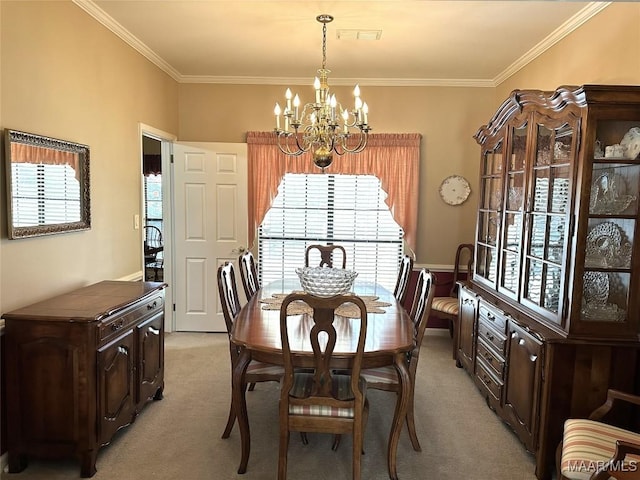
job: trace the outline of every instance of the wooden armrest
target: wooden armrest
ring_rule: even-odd
[[[590,480],[608,480],[610,477],[610,473],[619,472],[634,472],[635,474],[633,478],[640,472],[640,464],[633,461],[629,462],[627,466],[623,466],[623,460],[628,454],[640,455],[640,444],[630,442],[621,440],[616,440],[616,450],[614,454],[607,462],[602,465],[594,472],[590,478]]]
[[[588,419],[593,420],[601,420],[613,407],[614,401],[619,400],[638,405],[640,405],[640,396],[635,395],[612,389],[609,389],[607,393],[607,398],[605,403],[592,412]]]

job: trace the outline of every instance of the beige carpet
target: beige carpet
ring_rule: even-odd
[[[120,432],[109,446],[102,448],[98,456],[95,480],[213,480],[221,479],[272,480],[276,478],[278,450],[278,417],[277,406],[279,387],[277,383],[263,383],[247,394],[252,443],[248,469],[245,475],[236,474],[240,453],[239,433],[236,426],[230,438],[223,441],[220,437],[226,422],[230,399],[230,369],[226,334],[171,333],[166,338],[165,398],[148,406],[133,424]],[[471,379],[462,369],[456,368],[451,357],[451,341],[448,335],[435,335],[428,331],[423,344],[416,391],[417,428],[423,452],[414,452],[405,429],[401,436],[398,454],[398,475],[401,480],[535,480],[533,457],[525,451],[515,436],[486,405]],[[302,480],[351,479],[351,441],[346,435],[337,453],[330,450],[332,439],[329,435],[309,434],[309,445],[303,446],[296,434],[290,443],[288,478]],[[386,446],[395,397],[392,393],[370,391],[370,416],[366,432],[362,480],[387,480]],[[31,460],[27,469],[18,474],[3,474],[3,479],[28,480],[55,480],[79,478],[79,465],[74,461],[50,462]]]

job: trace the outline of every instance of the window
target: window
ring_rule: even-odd
[[[63,223],[80,221],[80,185],[75,171],[70,165],[61,164],[11,163],[11,169],[13,194],[12,195],[12,222],[14,227],[41,225],[51,225]]]
[[[304,265],[305,248],[311,244],[340,244],[347,250],[347,268],[359,272],[358,280],[373,281],[393,290],[396,282],[400,258],[403,254],[403,230],[394,220],[384,200],[386,196],[377,177],[369,175],[304,174],[286,174],[279,187],[277,196],[258,231],[258,248],[261,283],[268,283],[283,277],[295,277],[295,269]]]
[[[162,175],[148,175],[144,177],[145,199],[145,215],[146,225],[150,225],[158,227],[163,232],[162,223],[163,216],[162,207]]]

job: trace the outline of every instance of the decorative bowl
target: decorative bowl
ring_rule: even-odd
[[[328,298],[347,293],[351,290],[354,280],[359,273],[349,270],[325,267],[305,267],[296,269],[302,287],[305,292],[314,296]]]

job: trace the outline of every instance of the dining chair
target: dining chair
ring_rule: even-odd
[[[311,257],[316,260],[316,250],[320,256],[320,261],[318,266],[323,267],[323,266],[330,267],[334,267],[334,257],[338,251],[341,252],[342,258],[342,268],[346,270],[346,251],[344,247],[340,245],[319,245],[316,244],[307,246],[305,253],[305,266],[307,267],[311,266]]]
[[[408,289],[408,286],[414,262],[412,257],[408,255],[404,255],[401,260],[396,284],[394,290],[394,296],[401,305],[404,305]]]
[[[328,298],[317,297],[304,293],[292,293],[285,298],[280,308],[280,330],[285,374],[282,380],[279,409],[280,423],[280,433],[278,479],[285,480],[287,473],[288,444],[291,431],[306,432],[318,432],[340,434],[351,433],[353,438],[352,476],[354,480],[361,479],[361,459],[364,430],[368,415],[368,402],[366,398],[366,382],[360,377],[367,329],[367,310],[363,300],[359,296],[344,295]],[[287,307],[295,301],[302,301],[313,309],[312,319],[313,324],[308,331],[308,339],[313,351],[313,371],[294,370],[294,358],[289,341],[289,328],[300,328],[301,317],[297,315],[288,316]],[[337,373],[332,370],[331,363],[335,347],[344,331],[343,327],[351,329],[358,328],[358,341],[355,349],[351,369],[347,374]],[[345,303],[352,303],[360,310],[359,318],[345,325],[335,325],[335,309]],[[338,316],[342,323],[351,321]]]
[[[157,227],[152,225],[146,225],[144,228],[144,248],[145,268],[153,269],[154,274],[153,277],[153,281],[157,281],[159,270],[163,268],[163,259],[162,255],[163,247],[162,231]]]
[[[243,288],[248,301],[255,294],[260,287],[255,259],[252,253],[248,250],[239,256],[238,261]]]
[[[231,366],[232,371],[240,354],[239,347],[234,344],[231,340],[231,333],[234,322],[240,311],[240,306],[233,264],[230,262],[226,262],[217,269],[217,279],[219,296],[228,335],[230,352]],[[256,382],[279,381],[284,373],[283,367],[267,364],[252,360],[247,367],[245,377],[245,389],[248,383],[251,391]],[[236,417],[236,413],[232,400],[230,408],[228,419],[222,438],[228,438],[233,428]]]
[[[457,247],[455,259],[452,282],[452,286],[448,296],[444,296],[434,297],[431,309],[431,315],[437,318],[443,319],[449,321],[449,331],[452,338],[454,330],[454,323],[457,322],[459,309],[458,290],[458,282],[461,277],[461,273],[465,273],[467,279],[472,275],[474,259],[474,244],[461,244]],[[467,252],[466,272],[460,272],[460,263],[465,251]]]
[[[607,480],[612,477],[618,479],[638,479],[640,475],[640,433],[618,427],[604,421],[618,407],[640,406],[640,396],[615,390],[609,388],[605,403],[592,412],[588,419],[569,418],[564,423],[563,438],[556,451],[557,480]]]
[[[406,416],[406,422],[413,449],[421,452],[421,447],[416,433],[414,410],[414,397],[417,368],[421,346],[434,294],[434,276],[427,268],[423,268],[419,271],[415,293],[411,308],[410,316],[414,326],[414,346],[407,356],[409,375],[411,383]],[[360,375],[366,380],[368,388],[399,393],[400,386],[395,366],[386,366],[377,368],[363,369]]]

